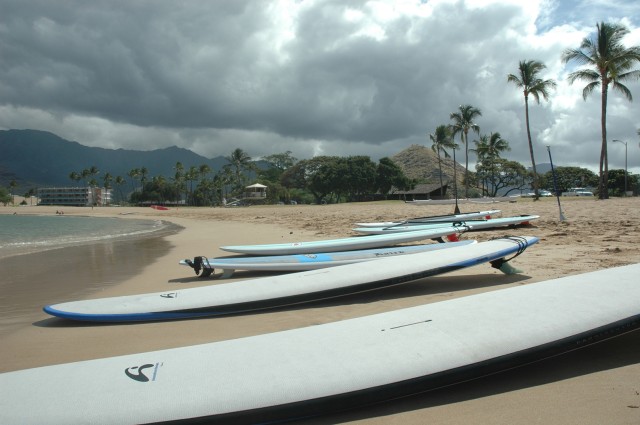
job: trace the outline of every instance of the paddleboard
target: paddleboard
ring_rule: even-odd
[[[517,202],[518,198],[517,196],[504,196],[502,197],[495,197],[473,198],[444,199],[438,200],[428,199],[430,200],[419,200],[405,201],[405,203],[413,205],[422,206],[430,205],[463,204],[471,203],[480,204],[489,204],[503,202]]]
[[[356,227],[385,227],[408,224],[418,223],[441,222],[453,222],[472,219],[483,218],[487,219],[496,214],[500,213],[502,210],[488,210],[486,211],[481,211],[455,214],[420,217],[410,219],[401,221],[377,222],[365,223],[356,223]]]
[[[527,225],[532,221],[538,219],[539,215],[521,215],[523,216],[506,217],[502,218],[466,220],[453,223],[446,222],[414,223],[384,227],[362,227],[352,229],[357,232],[368,235],[379,235],[390,234],[423,230],[436,229],[443,226],[464,226],[472,230],[477,230],[507,226]]]
[[[176,421],[207,423],[261,423],[300,419],[399,398],[484,376],[584,347],[640,328],[640,283],[640,264],[626,266],[525,285],[353,319],[267,334],[211,343],[37,368],[0,374],[0,424],[131,424]]]
[[[362,236],[328,240],[286,243],[247,245],[225,246],[220,247],[222,250],[241,254],[260,255],[279,255],[304,254],[322,252],[333,252],[366,249],[392,246],[398,244],[423,240],[440,238],[444,236],[456,235],[464,232],[468,230],[465,226],[448,226],[444,225],[436,229],[418,230],[409,234],[403,235],[398,234],[394,235],[390,234],[369,236],[363,237]]]
[[[193,268],[197,275],[204,277],[210,276],[217,268],[222,270],[222,277],[231,277],[236,270],[267,271],[302,271],[319,269],[395,256],[434,251],[473,244],[474,240],[446,243],[436,243],[416,245],[405,245],[386,248],[311,254],[300,254],[280,256],[260,256],[256,257],[246,256],[219,257],[215,258],[198,257],[182,260],[178,264]]]
[[[328,268],[187,289],[180,289],[146,294],[66,302],[44,307],[44,311],[51,315],[72,320],[106,322],[121,322],[180,319],[242,313],[297,304],[331,298],[388,287],[468,267],[486,262],[494,262],[494,267],[502,267],[504,257],[517,254],[538,241],[536,237],[510,237],[432,252],[428,252],[378,259],[374,263],[364,262]]]

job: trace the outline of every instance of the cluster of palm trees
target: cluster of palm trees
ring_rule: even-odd
[[[210,205],[214,202],[222,200],[224,190],[229,189],[231,193],[243,190],[247,177],[247,172],[256,170],[254,161],[246,152],[238,148],[225,158],[228,162],[221,171],[212,176],[213,171],[209,165],[205,164],[185,168],[181,162],[177,162],[173,168],[175,174],[169,179],[161,175],[149,177],[149,172],[146,167],[134,168],[127,172],[131,186],[131,201],[136,202],[152,201],[161,202],[171,201],[175,202],[184,198],[189,205],[204,204]],[[93,188],[98,186],[98,176],[101,172],[95,165],[80,171],[74,171],[69,174],[70,179],[77,182],[84,181],[85,185]],[[112,177],[111,173],[107,172],[102,175],[102,186],[111,189],[115,183],[122,201],[126,198],[121,187],[128,183],[123,176]]]
[[[631,91],[622,83],[640,78],[640,70],[631,69],[640,61],[640,46],[625,47],[622,42],[623,37],[629,32],[623,25],[602,22],[596,25],[597,30],[593,38],[585,37],[578,49],[566,49],[562,56],[563,63],[574,62],[587,67],[570,73],[568,79],[570,85],[579,80],[588,82],[582,92],[584,100],[599,87],[601,92],[601,123],[602,143],[601,147],[598,192],[600,199],[608,198],[608,163],[606,118],[608,91],[609,87],[621,93],[627,100],[632,101]],[[519,62],[518,74],[508,74],[507,81],[522,90],[524,96],[526,129],[532,168],[535,199],[539,197],[538,177],[530,128],[529,113],[529,95],[539,104],[541,97],[548,101],[550,91],[556,87],[556,82],[550,79],[541,79],[540,74],[546,67],[542,62],[535,60],[523,60]],[[441,153],[448,157],[447,149],[453,149],[455,166],[455,152],[458,146],[454,142],[455,136],[459,134],[465,151],[465,197],[468,196],[469,179],[468,170],[468,159],[469,151],[468,134],[471,130],[479,135],[480,129],[474,120],[482,115],[480,110],[470,105],[461,105],[459,110],[451,114],[452,125],[439,125],[433,134],[428,135],[432,142],[432,148],[437,154],[441,172]],[[503,150],[509,150],[508,143],[500,138],[499,133],[493,133],[489,136],[482,136],[476,143],[476,152],[481,160],[496,159]],[[454,165],[454,182],[456,181]]]

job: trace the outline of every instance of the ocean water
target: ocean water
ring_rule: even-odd
[[[176,226],[171,223],[159,220],[137,219],[127,219],[63,215],[47,216],[25,215],[0,215],[0,258],[23,254],[33,253],[58,248],[103,242],[159,235],[176,231]]]

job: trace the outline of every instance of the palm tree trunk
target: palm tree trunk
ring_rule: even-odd
[[[602,85],[601,108],[601,121],[602,141],[599,173],[600,171],[599,188],[599,199],[608,199],[608,164],[607,141],[606,116],[607,105],[608,83],[603,81]]]
[[[532,140],[530,132],[529,116],[528,103],[528,96],[525,92],[525,113],[526,125],[528,140],[530,155],[532,164],[533,178],[534,200],[539,200],[539,195],[538,180],[535,160],[534,157],[534,153],[532,144]]]
[[[464,180],[465,186],[465,198],[469,198],[468,191],[468,187],[469,183],[468,172],[468,131],[466,131],[462,134],[464,135],[465,157],[465,173],[464,177],[465,181]]]
[[[443,185],[442,170],[440,152],[440,148],[437,148],[437,153],[439,169],[440,185],[440,194],[441,200],[444,196],[443,189]]]

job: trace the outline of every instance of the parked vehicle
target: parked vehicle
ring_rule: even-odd
[[[589,191],[584,188],[580,188],[578,187],[576,188],[571,188],[567,191],[566,192],[562,192],[562,196],[594,196],[592,192]]]

